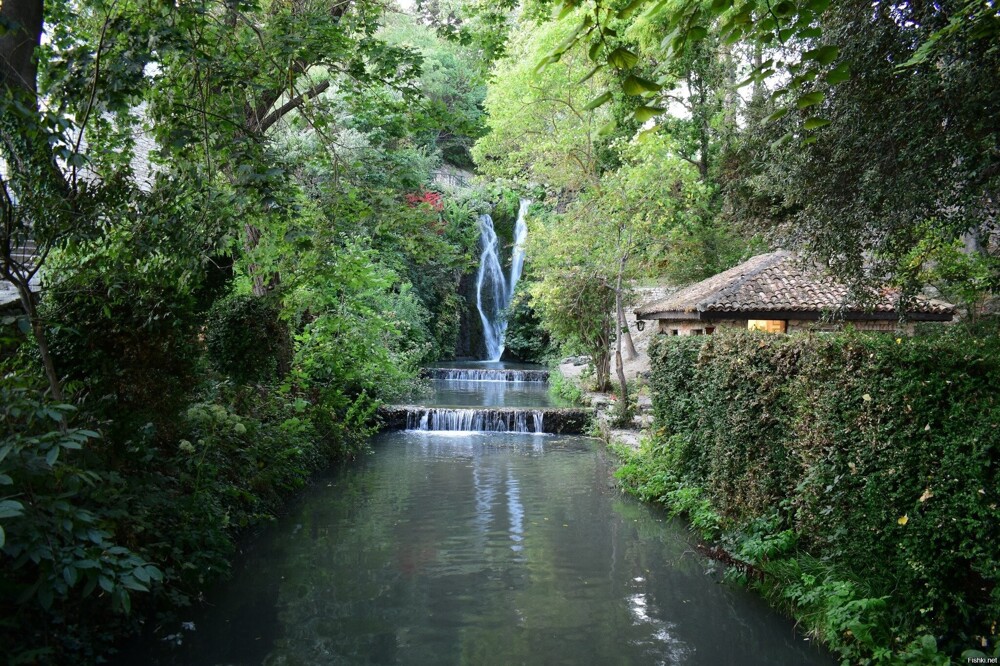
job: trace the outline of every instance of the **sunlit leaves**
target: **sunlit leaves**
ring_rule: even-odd
[[[655,82],[645,78],[633,75],[629,75],[623,82],[622,87],[625,93],[629,95],[641,95],[648,92],[654,92],[658,91],[663,87]]]
[[[612,98],[612,94],[609,90],[605,92],[593,99],[582,108],[588,111],[594,110],[610,101]]]
[[[808,60],[813,60],[824,66],[833,62],[839,54],[840,48],[831,44],[806,51],[803,55],[803,59]]]
[[[660,107],[644,105],[637,108],[634,113],[635,118],[640,122],[645,122],[664,112],[665,108]]]
[[[820,103],[825,99],[825,94],[821,91],[813,91],[799,96],[796,101],[796,107],[801,110]]]

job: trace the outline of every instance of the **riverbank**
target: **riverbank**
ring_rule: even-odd
[[[999,360],[996,338],[975,340],[956,332],[930,339],[894,339],[884,336],[714,336],[710,339],[665,340],[654,345],[651,382],[656,415],[656,432],[639,446],[613,438],[611,447],[623,461],[617,476],[628,491],[686,518],[720,559],[729,560],[731,575],[750,585],[851,663],[949,663],[949,659],[996,654],[998,588],[996,472],[992,464],[998,449],[996,386]]]

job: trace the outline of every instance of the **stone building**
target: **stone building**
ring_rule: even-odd
[[[849,289],[819,268],[802,262],[793,253],[778,251],[755,257],[729,270],[680,290],[665,298],[648,303],[635,310],[637,322],[655,322],[658,332],[669,335],[692,335],[711,334],[721,327],[740,328],[780,333],[807,330],[834,331],[848,324],[859,330],[912,332],[914,321],[951,321],[955,306],[943,301],[917,296],[907,309],[903,322],[898,311],[899,291],[887,287],[863,305],[852,302]]]

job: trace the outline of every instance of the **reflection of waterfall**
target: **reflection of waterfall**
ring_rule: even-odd
[[[491,217],[485,213],[479,217],[481,256],[476,285],[476,305],[482,321],[487,360],[499,361],[504,349],[504,337],[506,322],[502,316],[511,299],[522,271],[524,258],[524,246],[527,235],[527,226],[524,218],[530,201],[522,198],[515,228],[515,243],[512,257],[511,274],[508,281],[503,274],[499,243]]]

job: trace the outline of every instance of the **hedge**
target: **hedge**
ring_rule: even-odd
[[[1000,450],[1000,338],[973,338],[956,330],[924,339],[855,333],[781,336],[743,332],[704,337],[661,337],[651,346],[653,402],[660,443],[654,454],[678,485],[702,491],[730,534],[752,531],[764,523],[772,534],[791,529],[799,556],[843,572],[882,602],[886,649],[931,636],[945,653],[956,655],[969,648],[991,653],[996,648],[1000,601],[1000,529],[998,473]],[[856,640],[860,627],[839,637],[843,641]]]

